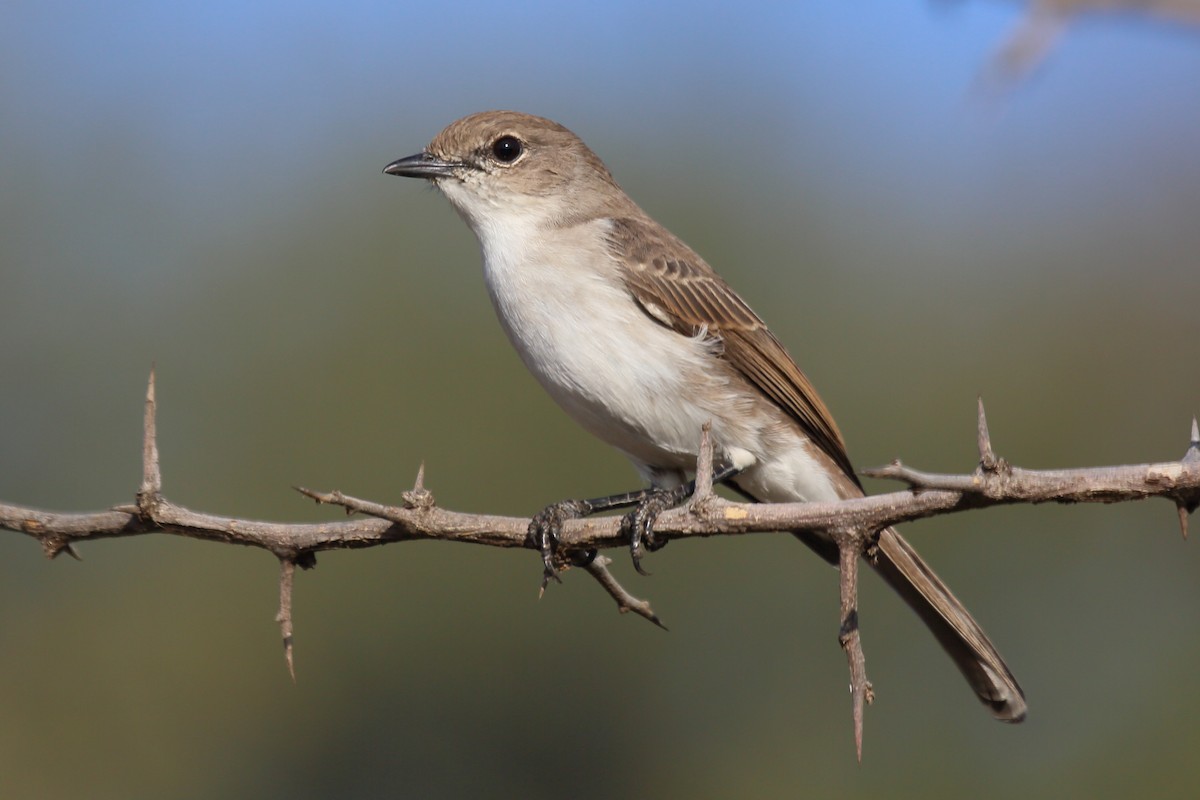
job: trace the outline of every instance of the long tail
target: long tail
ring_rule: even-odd
[[[877,555],[870,564],[920,617],[955,663],[981,700],[998,720],[1015,723],[1024,720],[1027,708],[1023,691],[1002,658],[985,633],[962,604],[899,533],[889,528],[880,534]]]
[[[899,533],[890,528],[880,534],[875,556],[867,561],[919,616],[957,666],[979,698],[998,720],[1014,723],[1023,721],[1027,710],[1023,690],[986,634],[962,604]],[[839,561],[836,546],[830,540],[808,532],[796,532],[796,536],[834,566]]]

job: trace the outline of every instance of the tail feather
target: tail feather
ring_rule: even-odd
[[[983,630],[957,598],[899,533],[889,527],[880,534],[877,551],[868,562],[919,616],[957,666],[979,698],[998,720],[1014,723],[1023,721],[1027,708],[1023,691],[1000,655]],[[839,560],[837,545],[828,537],[808,531],[799,531],[794,534],[825,560],[836,566]]]
[[[955,663],[981,700],[998,720],[1015,723],[1024,720],[1027,708],[1023,691],[986,634],[961,603],[908,543],[893,529],[888,528],[880,534],[876,556],[869,563],[919,616]]]

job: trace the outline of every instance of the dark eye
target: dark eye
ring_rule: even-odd
[[[516,137],[510,135],[506,135],[497,139],[492,146],[492,152],[497,160],[504,163],[510,163],[516,160],[521,154],[523,149],[522,144]]]

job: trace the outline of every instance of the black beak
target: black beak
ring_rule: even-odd
[[[429,179],[452,176],[454,169],[460,165],[456,163],[443,160],[426,152],[417,154],[397,160],[385,166],[383,173],[392,175]]]

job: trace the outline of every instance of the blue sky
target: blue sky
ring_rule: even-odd
[[[917,226],[972,230],[978,220],[1009,214],[1021,225],[1106,211],[1127,215],[1180,177],[1178,164],[1200,137],[1200,109],[1194,83],[1200,59],[1195,33],[1126,20],[1085,22],[1072,30],[1034,78],[996,97],[973,91],[988,58],[1018,22],[1020,7],[998,2],[961,4],[769,3],[755,5],[606,3],[600,4],[134,3],[8,3],[0,13],[0,130],[10,157],[0,172],[37,170],[48,186],[74,187],[81,198],[150,203],[169,216],[228,221],[290,192],[309,191],[315,170],[360,159],[363,170],[418,147],[452,118],[487,107],[512,107],[552,116],[576,129],[603,154],[629,152],[683,170],[690,158],[762,179],[814,181],[831,210],[882,205]],[[979,200],[981,185],[996,196],[994,204]]]

